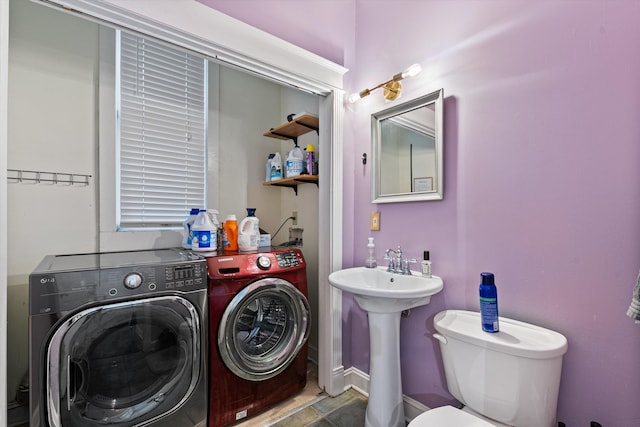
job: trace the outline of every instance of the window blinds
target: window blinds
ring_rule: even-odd
[[[118,31],[117,50],[118,66],[116,71],[117,117],[117,193],[118,230],[159,228],[179,226],[192,207],[206,208],[206,157],[207,65],[205,58],[140,37]]]

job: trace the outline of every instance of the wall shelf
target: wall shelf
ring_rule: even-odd
[[[293,140],[296,146],[298,146],[297,141],[298,137],[312,131],[318,132],[319,128],[319,118],[313,115],[304,113],[294,117],[289,121],[275,128],[273,128],[263,134],[263,136],[284,140]]]
[[[319,177],[316,175],[311,175],[304,174],[296,176],[268,182],[263,182],[263,186],[273,186],[288,187],[293,189],[297,196],[297,188],[298,184],[314,183],[318,186]]]

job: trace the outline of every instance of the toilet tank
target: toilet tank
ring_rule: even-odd
[[[508,425],[520,427],[552,427],[556,425],[556,411],[563,355],[567,350],[567,339],[560,333],[518,321],[499,317],[499,333],[489,333],[482,331],[480,313],[458,310],[447,310],[437,314],[434,319],[434,325],[438,333],[433,335],[439,340],[449,392],[467,407],[484,416]]]

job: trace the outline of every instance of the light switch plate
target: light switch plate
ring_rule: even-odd
[[[370,230],[373,231],[379,231],[380,229],[380,213],[378,212],[371,212],[370,217]]]

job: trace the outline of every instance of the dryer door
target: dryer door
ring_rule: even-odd
[[[201,361],[201,328],[198,310],[187,300],[178,296],[165,296],[99,306],[84,310],[70,317],[57,328],[50,341],[45,359],[47,370],[47,413],[50,426],[131,426],[157,419],[175,410],[185,402],[199,380]]]
[[[290,282],[277,278],[265,278],[252,283],[241,290],[230,302],[221,318],[218,331],[218,348],[225,365],[234,373],[241,378],[252,381],[262,381],[278,375],[291,363],[307,341],[310,329],[310,308],[306,297]]]

